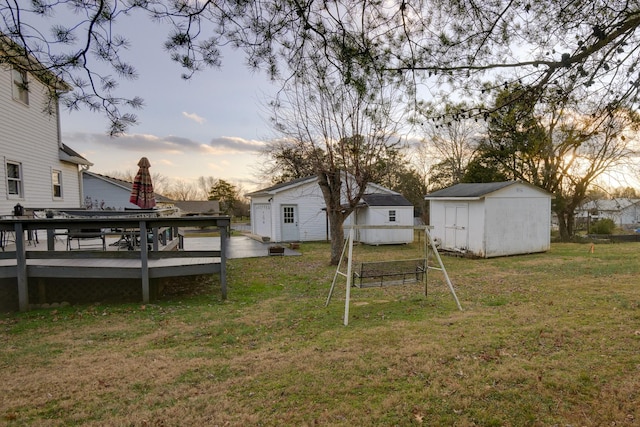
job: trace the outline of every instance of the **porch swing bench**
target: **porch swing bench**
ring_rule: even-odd
[[[410,259],[391,261],[384,261],[362,262],[354,267],[352,285],[360,288],[391,285],[398,285],[423,282],[427,267],[427,262],[426,258],[420,258],[418,259]]]

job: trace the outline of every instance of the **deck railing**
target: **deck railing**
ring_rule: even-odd
[[[196,274],[219,273],[222,297],[226,300],[226,245],[231,218],[226,216],[159,217],[125,217],[40,218],[6,218],[0,220],[0,234],[13,233],[15,250],[3,246],[0,256],[0,278],[13,277],[17,279],[19,310],[24,311],[29,308],[28,286],[30,277],[139,278],[142,286],[142,298],[145,303],[150,300],[149,279],[156,277],[171,277]],[[106,234],[120,234],[124,230],[132,236],[142,236],[140,244],[130,250],[103,251],[69,250],[56,250],[55,238],[69,230],[101,230]],[[169,240],[183,238],[180,234],[172,231],[187,227],[192,228],[217,227],[220,234],[220,249],[191,251],[179,250],[178,245],[161,244],[163,237],[158,230],[168,230]],[[27,250],[28,245],[43,232],[47,235],[47,250]],[[153,236],[148,244],[145,236]],[[161,250],[169,248],[174,250]]]

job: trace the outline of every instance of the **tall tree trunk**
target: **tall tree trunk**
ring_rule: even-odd
[[[322,191],[329,220],[329,230],[331,245],[331,254],[330,265],[338,265],[340,258],[344,242],[344,235],[343,224],[345,220],[351,212],[352,208],[342,206],[342,183],[340,171],[333,171],[331,172],[318,174],[318,182]]]
[[[559,210],[555,212],[557,217],[560,237],[561,241],[565,242],[570,240],[570,236],[568,228],[567,219],[566,219],[564,210]]]
[[[343,225],[345,218],[339,211],[335,212],[329,213],[330,231],[331,253],[330,265],[338,265],[344,245],[344,232]]]

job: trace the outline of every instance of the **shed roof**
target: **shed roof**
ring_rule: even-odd
[[[285,191],[310,182],[315,182],[319,179],[316,175],[312,175],[277,184],[245,194],[246,197],[256,197],[272,195],[282,191]],[[397,193],[373,182],[369,182],[367,185],[382,192],[386,191],[397,194]],[[352,175],[343,173],[343,179],[348,179],[346,178]]]
[[[362,200],[363,204],[367,206],[413,206],[405,197],[399,194],[372,193],[363,195]]]
[[[317,176],[308,176],[277,184],[246,194],[247,197],[257,196],[261,196],[273,194],[288,187],[292,187],[306,182],[312,181],[317,179]]]
[[[518,181],[505,181],[503,182],[481,183],[462,183],[443,189],[436,191],[425,196],[427,200],[433,199],[450,198],[473,198],[478,199],[486,196],[492,193],[507,187],[518,184],[527,186],[534,189],[548,194],[546,191],[530,184]]]

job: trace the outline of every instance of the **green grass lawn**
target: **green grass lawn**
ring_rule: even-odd
[[[548,253],[486,260],[443,258],[464,310],[459,312],[440,272],[431,272],[426,299],[420,284],[352,290],[349,326],[342,326],[345,293],[344,280],[340,280],[328,308],[324,304],[336,269],[328,265],[328,244],[302,244],[302,256],[229,260],[229,300],[221,301],[216,281],[199,280],[188,293],[171,292],[155,303],[76,306],[0,316],[0,425],[93,426],[300,425],[567,426],[639,425],[640,413],[640,244],[600,244],[592,254],[588,244],[554,244]],[[398,259],[414,257],[420,252],[417,245],[355,248],[354,259]]]

